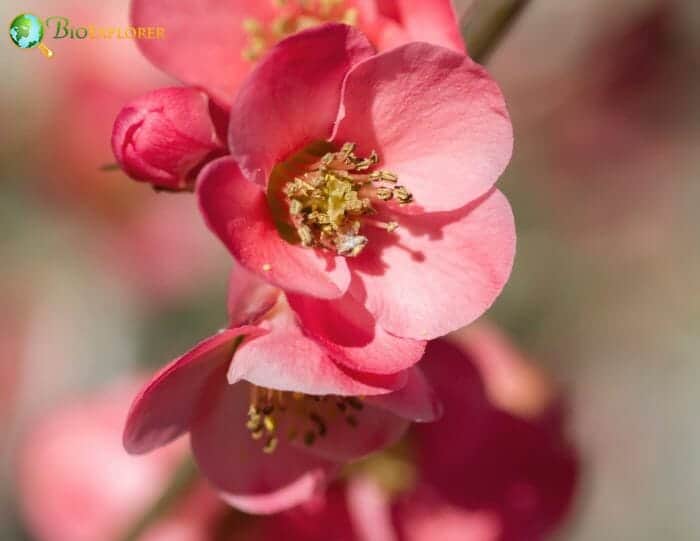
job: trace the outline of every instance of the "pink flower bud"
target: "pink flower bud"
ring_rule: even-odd
[[[191,188],[196,173],[203,164],[213,157],[224,154],[224,145],[217,132],[216,122],[220,120],[225,125],[224,113],[214,107],[205,93],[195,88],[174,87],[159,89],[138,98],[123,108],[115,120],[112,137],[112,147],[116,158],[123,170],[134,179],[151,183],[156,187],[169,190],[183,190]]]

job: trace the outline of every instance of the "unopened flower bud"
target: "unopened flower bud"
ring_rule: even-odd
[[[130,176],[136,180],[150,182],[157,188],[169,190],[186,190],[192,188],[196,172],[209,160],[224,153],[224,145],[217,131],[217,123],[224,114],[214,109],[205,93],[195,88],[175,87],[155,90],[133,101],[123,108],[115,120],[112,137],[112,148],[119,165]]]

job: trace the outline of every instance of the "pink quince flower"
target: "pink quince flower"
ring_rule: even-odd
[[[20,507],[26,526],[36,541],[104,541],[121,537],[158,498],[187,452],[184,442],[153,454],[144,459],[137,459],[125,453],[119,439],[125,413],[137,384],[122,382],[90,396],[71,400],[53,409],[30,428],[18,453],[18,490]],[[214,493],[201,480],[193,485],[184,499],[146,531],[143,539],[151,541],[205,541],[211,538],[208,529],[212,520],[226,510]]]
[[[316,315],[329,311],[353,314],[368,338],[378,332],[413,341],[436,338],[472,322],[493,303],[510,274],[515,248],[514,218],[506,198],[493,186],[511,158],[512,130],[502,95],[486,71],[461,53],[426,43],[411,43],[377,55],[364,35],[347,25],[330,24],[293,35],[274,47],[243,84],[231,108],[229,147],[232,155],[207,164],[198,178],[198,197],[206,221],[240,263],[261,278],[284,290],[299,318],[319,336],[343,333]],[[396,366],[392,352],[385,351],[385,362],[380,354],[357,359],[354,368],[376,373],[390,373],[415,363],[420,357],[404,357],[404,366]]]
[[[124,444],[129,453],[144,453],[161,446],[189,431],[193,454],[202,471],[230,505],[250,513],[268,514],[292,507],[313,497],[343,462],[359,458],[397,441],[412,421],[432,421],[440,415],[442,409],[418,367],[383,376],[351,369],[333,359],[362,354],[342,344],[318,341],[304,334],[283,293],[242,270],[234,271],[229,302],[231,326],[204,341],[160,371],[135,399],[124,431]],[[396,355],[415,354],[398,343]],[[329,313],[327,317],[341,321],[342,314]],[[354,333],[350,319],[345,331]],[[397,341],[387,334],[379,340]],[[365,348],[370,354],[374,346],[370,343]],[[425,345],[416,343],[421,353]]]
[[[430,342],[426,356],[425,371],[445,402],[445,415],[436,422],[412,427],[405,441],[412,460],[395,453],[373,466],[371,461],[357,474],[330,488],[321,499],[278,515],[264,524],[261,539],[285,538],[290,541],[319,541],[330,538],[346,541],[535,541],[547,538],[566,516],[571,507],[578,476],[578,454],[565,435],[562,402],[546,377],[518,351],[508,341],[498,329],[480,324],[451,339]]]
[[[417,3],[405,0],[380,1],[370,0],[324,0],[279,2],[268,0],[251,2],[190,0],[179,3],[176,10],[161,0],[147,2],[135,0],[132,5],[132,19],[136,26],[163,26],[166,30],[166,40],[140,40],[144,55],[167,72],[199,88],[170,88],[157,90],[130,102],[117,116],[112,137],[114,154],[123,170],[134,179],[151,183],[158,188],[177,191],[191,189],[199,168],[218,154],[223,154],[225,137],[219,136],[228,119],[225,111],[241,82],[267,50],[283,37],[327,21],[340,20],[357,25],[370,35],[381,50],[415,40],[428,41],[464,52],[464,46],[450,0],[431,0]],[[202,89],[206,90],[223,108],[211,101]]]
[[[131,21],[136,26],[159,26],[165,29],[165,39],[139,40],[138,44],[146,57],[163,70],[188,84],[204,88],[211,96],[222,104],[229,104],[243,80],[266,51],[283,38],[302,30],[328,22],[342,22],[355,25],[370,37],[373,43],[382,50],[412,41],[426,41],[464,52],[464,46],[451,0],[313,0],[309,1],[293,0],[184,0],[174,5],[167,0],[132,0]]]

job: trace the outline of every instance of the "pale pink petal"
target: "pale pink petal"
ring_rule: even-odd
[[[228,299],[229,326],[236,326],[250,324],[254,324],[275,305],[281,293],[279,289],[268,284],[236,263],[229,277]]]
[[[350,71],[345,84],[343,96],[344,115],[339,121],[333,139],[340,144],[346,141],[358,143],[358,155],[366,155],[374,148],[380,155],[380,167],[398,175],[400,184],[406,186],[414,195],[414,204],[395,208],[397,212],[414,213],[421,211],[446,211],[460,208],[488,191],[503,172],[511,157],[513,140],[512,128],[502,94],[497,85],[484,69],[462,54],[440,47],[423,43],[412,43],[376,56],[363,62]]]
[[[261,185],[266,185],[273,167],[280,161],[314,141],[325,140],[330,137],[339,108],[342,82],[350,68],[373,54],[373,49],[363,34],[349,26],[336,24],[327,24],[295,35],[280,42],[259,64],[242,86],[232,106],[229,139],[230,150],[245,176]]]
[[[220,493],[221,498],[232,506],[246,513],[253,514],[266,514],[275,513],[303,503],[313,498],[324,488],[327,478],[333,477],[335,469],[329,464],[325,464],[325,468],[318,468],[303,474],[295,481],[273,492],[256,495]],[[289,460],[286,452],[284,460]]]
[[[231,158],[221,158],[206,166],[200,174],[198,189],[200,208],[209,226],[221,239],[240,264],[264,280],[281,288],[323,298],[336,298],[343,295],[350,283],[350,275],[344,258],[336,257],[289,243],[281,237],[273,222],[265,194],[260,187],[244,179],[237,165]]]
[[[138,39],[137,44],[148,59],[166,72],[187,83],[203,87],[222,104],[230,104],[237,88],[254,65],[242,55],[248,43],[248,35],[243,29],[244,20],[250,18],[261,20],[270,19],[274,13],[273,2],[254,0],[132,0],[131,17],[134,26],[163,28],[165,33],[164,39]]]
[[[381,17],[383,18],[378,18],[373,28],[373,43],[375,43],[379,52],[384,51],[398,47],[412,41],[405,28],[398,22],[393,19]]]
[[[380,408],[385,409],[398,416],[414,422],[430,422],[435,421],[441,417],[443,410],[442,404],[432,387],[419,367],[415,366],[407,370],[408,378],[405,386],[394,392],[381,395],[369,396],[365,398],[365,403]]]
[[[210,386],[211,391],[203,396],[197,408],[197,416],[191,427],[191,445],[198,464],[203,474],[219,489],[224,492],[229,503],[249,512],[264,513],[273,513],[295,506],[312,497],[323,485],[327,477],[335,471],[335,466],[329,462],[306,453],[282,441],[273,454],[263,453],[263,443],[252,439],[246,426],[249,403],[248,386],[243,384],[235,385],[218,385],[218,380]]]
[[[515,233],[513,215],[505,196],[496,190],[469,206],[454,212],[400,217],[400,227],[393,233],[377,232],[371,239],[363,253],[351,262],[352,270],[360,276],[364,287],[354,287],[352,292],[358,300],[365,299],[367,307],[376,317],[380,325],[393,334],[416,339],[432,339],[462,327],[474,320],[490,307],[504,286],[511,271],[515,250]]]
[[[286,391],[292,391],[314,395],[367,395],[382,394],[402,387],[406,382],[407,374],[403,372],[385,375],[364,373],[345,368],[335,363],[326,350],[313,340],[305,336],[296,321],[292,312],[284,306],[275,309],[274,317],[261,322],[261,327],[269,330],[268,334],[241,345],[229,370],[228,377],[231,384],[243,379],[259,386]]]
[[[426,42],[452,49],[463,54],[465,50],[464,42],[460,31],[456,12],[452,0],[392,0],[395,6],[396,13],[405,31],[410,37],[410,41]]]
[[[393,508],[395,523],[403,541],[432,541],[436,539],[443,541],[513,541],[517,539],[522,541],[540,539],[539,537],[530,537],[526,535],[514,538],[504,537],[501,521],[497,513],[489,510],[467,508],[451,505],[428,489],[422,488],[401,500]]]
[[[358,538],[362,541],[397,541],[398,537],[392,519],[392,508],[389,495],[372,477],[360,475],[349,479],[347,489],[347,506],[351,521]]]
[[[315,340],[328,351],[334,360],[352,369],[372,373],[395,373],[410,367],[420,360],[425,350],[425,342],[397,337],[385,331],[366,308],[349,294],[337,300],[327,301],[299,295],[287,295],[290,307],[295,311],[306,334]]]
[[[196,401],[205,389],[205,385],[212,372],[230,362],[233,356],[235,345],[240,336],[258,336],[265,331],[255,327],[240,327],[225,330],[203,341],[160,371],[140,392],[135,399],[130,410],[123,436],[124,446],[129,453],[136,454],[145,453],[163,445],[178,437],[189,429]],[[222,385],[226,383],[222,375]]]

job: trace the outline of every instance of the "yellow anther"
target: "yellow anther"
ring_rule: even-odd
[[[262,270],[265,272],[269,272],[272,268],[271,264],[267,263],[266,263],[262,265]]]
[[[276,428],[276,424],[272,416],[265,416],[263,419],[263,424],[268,433],[272,433],[274,432]]]
[[[412,194],[403,186],[396,186],[393,190],[393,196],[398,200],[400,204],[404,205],[412,202],[413,198]]]
[[[270,437],[266,442],[263,448],[263,452],[267,454],[271,454],[276,450],[278,443],[278,439],[275,437]]]
[[[393,196],[393,192],[392,190],[388,188],[381,187],[376,189],[376,196],[380,199],[384,201],[386,201],[390,200]]]

